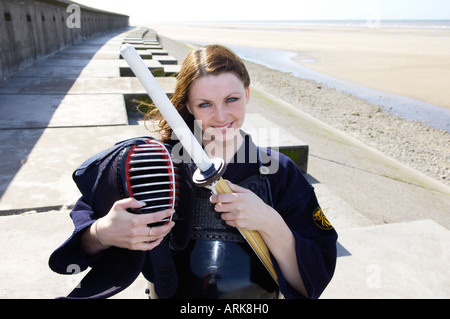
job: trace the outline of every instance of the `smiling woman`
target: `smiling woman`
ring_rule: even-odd
[[[216,151],[228,164],[223,176],[230,191],[211,194],[211,190],[194,183],[192,174],[197,167],[189,161],[183,161],[173,151],[180,144],[165,120],[160,118],[162,142],[170,148],[179,173],[179,203],[174,212],[170,209],[151,214],[133,215],[128,210],[140,211],[144,205],[132,198],[119,199],[120,189],[117,185],[117,171],[123,156],[109,157],[110,165],[101,163],[109,179],[100,180],[94,193],[88,184],[87,194],[78,201],[72,213],[77,235],[73,236],[52,255],[50,263],[54,269],[67,269],[67,264],[92,265],[98,275],[130,282],[139,271],[149,280],[153,298],[232,298],[271,299],[283,294],[285,298],[318,298],[333,276],[336,260],[336,232],[322,214],[314,190],[293,161],[281,153],[255,145],[250,135],[241,130],[249,97],[250,77],[242,60],[228,48],[218,45],[209,45],[188,53],[182,66],[172,100],[174,106],[191,129],[198,128],[202,131],[202,141],[206,151]],[[241,230],[257,232],[267,246],[274,269],[267,268],[247,243]],[[93,275],[85,277],[80,290],[75,290],[75,296],[91,296],[90,285],[95,287],[98,296],[108,296],[117,292],[119,288],[112,288],[110,279],[100,287],[95,283],[100,282]],[[149,223],[163,219],[173,215],[173,220],[165,225],[146,227]],[[113,283],[121,289],[126,285]],[[123,262],[130,266],[125,271]],[[89,196],[93,203],[85,201]],[[132,255],[136,262],[130,262]],[[84,226],[78,225],[81,220]]]
[[[223,73],[216,76],[210,75],[204,76],[193,83],[191,88],[187,105],[189,113],[193,115],[202,131],[205,148],[211,150],[210,143],[214,144],[213,150],[220,150],[227,144],[226,142],[238,138],[239,131],[243,124],[245,116],[245,108],[249,100],[249,87],[245,88],[239,78],[233,73]],[[235,153],[242,143],[242,137],[234,146],[235,148],[231,154]]]
[[[233,194],[223,194],[213,195],[208,199],[214,206],[215,211],[221,213],[221,219],[229,226],[251,230],[259,231],[274,257],[281,272],[277,274],[296,291],[293,296],[281,287],[282,294],[288,294],[289,298],[299,294],[304,297],[313,297],[303,281],[298,262],[297,241],[282,213],[257,196],[252,192],[235,184],[236,178],[229,178],[229,173],[236,174],[238,170],[232,168],[235,162],[241,169],[250,169],[248,149],[252,147],[245,133],[241,130],[245,117],[245,110],[250,98],[249,90],[250,78],[244,63],[234,52],[221,45],[207,45],[197,50],[191,51],[186,57],[178,77],[178,83],[171,101],[191,129],[200,128],[202,133],[201,138],[206,152],[212,157],[221,157],[229,165],[224,177],[234,182],[229,184]],[[204,274],[211,266],[211,261],[199,258],[211,249],[209,245],[202,241],[204,237],[200,237],[190,243],[186,250],[175,258],[175,263],[185,266],[179,269],[180,282],[190,282],[193,276],[183,268],[194,259],[200,261],[187,267]],[[239,261],[248,260],[248,254],[222,240],[219,245],[223,255],[228,255],[229,268],[244,269],[249,265],[245,263],[238,266]],[[210,218],[200,209],[195,217],[193,233],[199,232],[213,236],[205,230],[213,226],[197,219]],[[174,143],[172,132],[165,119],[160,117],[160,126],[164,143]],[[280,167],[276,171],[269,173],[274,179],[272,189],[282,187],[281,177],[274,177],[277,172],[285,175],[287,167]],[[293,186],[304,178],[300,177],[295,181],[287,182],[289,189],[295,190],[296,196],[300,185]],[[187,284],[180,288],[176,296],[180,297],[187,293],[187,286],[191,291],[192,285]],[[202,296],[214,287],[207,285],[195,293]],[[237,280],[222,273],[223,279],[221,285],[227,285],[228,280]],[[312,205],[316,211],[319,207],[314,196]],[[309,207],[304,211],[298,210],[291,216],[309,211]],[[215,277],[209,280],[216,286],[218,279]],[[331,231],[328,235],[336,235],[330,224]],[[246,160],[236,162],[236,158],[246,158]],[[156,110],[149,115],[154,117]],[[248,153],[242,157],[241,153]],[[242,278],[238,281],[246,282]],[[230,291],[231,296],[235,293]]]
[[[225,47],[218,45],[210,45],[199,50],[190,52],[183,63],[182,69],[177,79],[178,84],[173,95],[172,102],[188,125],[193,131],[195,122],[202,128],[205,134],[208,128],[210,133],[214,135],[214,130],[221,133],[240,130],[245,114],[245,106],[248,102],[249,96],[250,77],[244,64],[239,57]],[[171,139],[172,130],[163,118],[159,126],[163,142]],[[157,109],[147,115],[147,118],[154,118]],[[195,115],[199,115],[198,119]]]

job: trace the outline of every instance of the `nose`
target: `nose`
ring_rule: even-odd
[[[226,105],[222,104],[220,104],[216,106],[214,114],[214,120],[219,123],[223,123],[227,120],[228,116],[228,111]]]

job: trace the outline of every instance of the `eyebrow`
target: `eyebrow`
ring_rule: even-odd
[[[226,99],[234,95],[241,95],[241,96],[243,95],[242,92],[233,92],[229,94],[224,98]],[[207,102],[211,102],[211,100],[203,98],[196,98],[198,99],[194,99],[193,102],[200,101]]]

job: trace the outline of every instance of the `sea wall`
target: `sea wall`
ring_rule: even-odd
[[[31,65],[37,60],[55,51],[67,46],[81,41],[92,36],[116,29],[127,27],[129,23],[129,16],[108,12],[80,5],[68,0],[1,0],[0,5],[0,80],[5,79]]]

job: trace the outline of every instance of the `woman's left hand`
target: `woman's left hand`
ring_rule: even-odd
[[[221,217],[228,225],[239,228],[261,231],[267,226],[276,211],[275,211],[253,192],[249,190],[228,181],[225,181],[234,193],[228,194],[213,194],[210,198],[211,203],[215,204],[215,211],[222,213]]]

